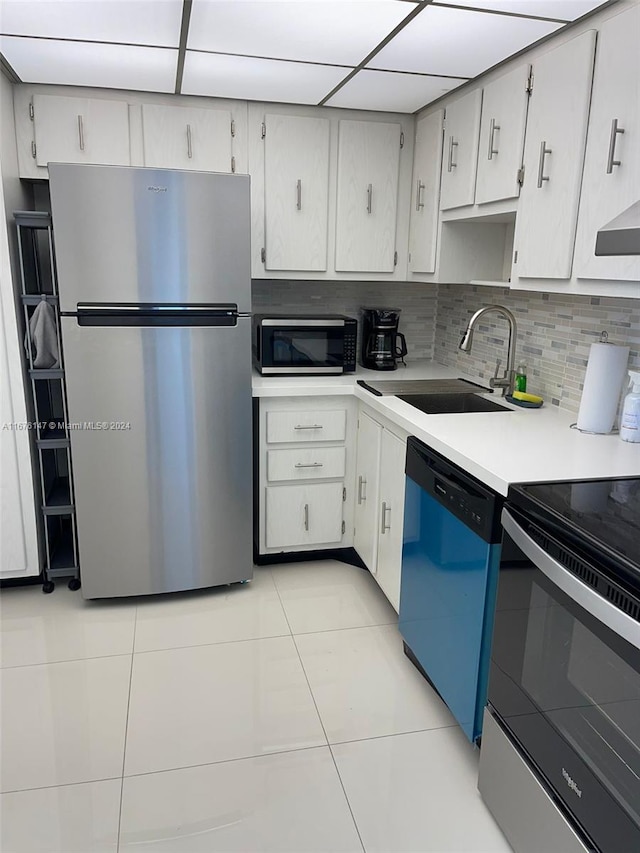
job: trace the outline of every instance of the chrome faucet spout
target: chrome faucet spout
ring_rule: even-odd
[[[476,311],[470,319],[459,345],[460,350],[467,353],[471,352],[474,328],[478,322],[485,314],[493,312],[506,319],[509,326],[507,365],[502,378],[498,377],[499,358],[496,368],[496,375],[490,381],[491,387],[502,387],[504,395],[512,393],[514,388],[515,374],[515,356],[517,332],[517,327],[515,318],[511,311],[503,306],[497,305],[490,305]]]

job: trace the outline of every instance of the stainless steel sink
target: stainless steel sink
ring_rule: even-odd
[[[493,412],[509,412],[513,410],[491,400],[473,393],[469,394],[401,394],[395,396],[427,414]]]

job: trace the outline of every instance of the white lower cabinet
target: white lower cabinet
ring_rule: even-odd
[[[346,397],[264,398],[258,402],[258,467],[257,518],[258,550],[262,555],[309,550],[347,548],[353,545],[353,485],[355,473],[355,400]]]
[[[273,487],[266,487],[266,544],[268,548],[316,545],[339,546],[343,533],[342,527],[343,521],[343,487],[340,482]]]
[[[373,575],[395,610],[399,610],[403,529],[405,477],[406,433],[399,435],[361,410],[359,418],[356,469],[356,494],[354,548]]]
[[[359,417],[357,443],[356,476],[356,492],[354,546],[359,555],[369,569],[373,572],[376,564],[378,540],[377,531],[380,453],[382,426],[362,411]]]

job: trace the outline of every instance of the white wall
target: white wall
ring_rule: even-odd
[[[12,84],[0,74],[0,368],[0,578],[20,577],[39,574],[39,565],[30,438],[28,432],[7,428],[14,423],[27,423],[27,418],[19,335],[14,296],[14,281],[17,274],[17,257],[10,255],[10,241],[15,250],[15,232],[12,215],[13,210],[31,208],[28,193],[19,180],[15,135]]]

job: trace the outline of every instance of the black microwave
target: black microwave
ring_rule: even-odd
[[[314,315],[284,316],[276,314],[262,314],[253,316],[253,363],[260,373],[273,375],[338,374],[356,371],[356,352],[357,320],[343,315]]]

